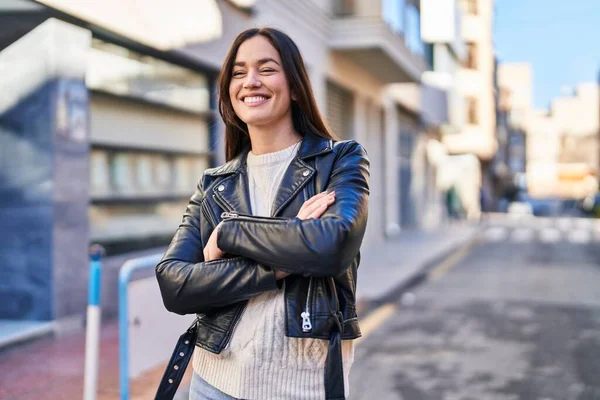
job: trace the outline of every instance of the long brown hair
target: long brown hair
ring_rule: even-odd
[[[235,114],[229,93],[229,87],[232,77],[233,69],[238,50],[241,44],[247,40],[258,35],[265,37],[279,53],[283,69],[290,87],[290,92],[295,95],[296,100],[292,100],[292,117],[294,129],[300,134],[311,133],[318,136],[330,139],[334,138],[327,127],[318,109],[303,59],[295,42],[287,34],[272,28],[266,27],[245,30],[238,35],[232,44],[225,59],[218,78],[219,98],[219,111],[226,126],[225,141],[226,161],[230,160],[237,156],[250,142],[247,125]]]

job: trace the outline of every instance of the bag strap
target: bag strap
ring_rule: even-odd
[[[192,325],[181,335],[176,344],[175,348],[164,373],[155,396],[155,400],[172,400],[184,375],[194,350],[198,329],[198,324],[196,318]]]
[[[328,350],[325,366],[325,376],[324,376],[326,400],[345,400],[345,395],[342,354],[341,337],[344,329],[343,320],[343,315],[339,309],[339,300],[333,277],[327,280],[334,302],[333,309],[328,303],[331,316],[335,322],[335,326],[330,335]]]

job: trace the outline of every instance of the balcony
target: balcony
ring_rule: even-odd
[[[427,70],[427,64],[423,57],[411,51],[407,45],[403,34],[395,32],[385,20],[379,3],[371,0],[358,0],[351,2],[341,2],[342,5],[348,3],[352,5],[343,7],[339,6],[335,7],[331,30],[329,45],[331,49],[341,52],[348,58],[380,79],[385,83],[414,83],[419,82],[422,73]]]

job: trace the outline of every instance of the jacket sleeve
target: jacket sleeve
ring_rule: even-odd
[[[248,216],[236,216],[223,222],[217,237],[218,248],[226,252],[250,258],[270,267],[290,273],[308,276],[339,276],[348,268],[358,253],[365,232],[368,214],[369,176],[369,160],[363,147],[352,140],[343,144],[336,155],[327,190],[336,192],[335,201],[319,219],[302,220],[298,218],[289,219],[277,218],[255,218]]]
[[[156,274],[164,304],[167,310],[178,314],[205,313],[216,307],[222,306],[248,299],[265,291],[277,289],[278,285],[273,269],[258,264],[256,261],[242,257],[228,258],[204,262],[200,225],[203,217],[202,204],[204,197],[201,181],[195,193],[190,200],[180,225],[162,259],[155,269]]]

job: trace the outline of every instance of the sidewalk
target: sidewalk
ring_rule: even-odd
[[[83,393],[85,347],[85,332],[82,331],[59,337],[48,337],[24,344],[0,350],[0,400],[67,400],[82,399]],[[118,330],[117,320],[103,322],[101,337],[99,375],[97,400],[119,400],[119,375]],[[130,400],[153,399],[165,366],[160,365],[130,382]],[[191,368],[189,368],[181,385],[182,389],[188,386],[191,378]],[[179,400],[188,399],[179,396]]]
[[[423,278],[426,271],[439,263],[451,253],[472,241],[479,231],[480,226],[475,223],[461,222],[428,231],[404,231],[397,237],[373,245],[362,252],[361,264],[358,271],[357,300],[358,304],[368,301],[382,301]]]
[[[69,400],[82,398],[85,349],[85,331],[58,337],[48,337],[5,349],[0,349],[0,399],[21,400]],[[459,224],[433,231],[404,231],[397,238],[373,245],[363,252],[359,273],[357,295],[359,304],[381,301],[408,286],[449,254],[471,241],[477,233],[478,225]],[[98,400],[119,400],[118,341],[118,327],[115,321],[104,321],[101,336]],[[130,399],[152,399],[164,369],[161,365],[132,381],[130,387]],[[190,365],[176,399],[186,400],[192,370]]]

